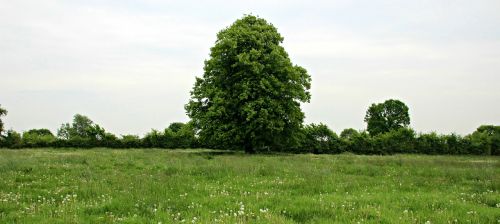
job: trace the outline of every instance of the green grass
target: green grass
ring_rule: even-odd
[[[87,150],[28,149],[24,150],[0,150],[0,223],[194,223],[420,223],[500,223],[500,157],[399,155],[388,156],[330,155],[249,155],[206,150],[175,150],[145,149],[123,150],[97,149]]]

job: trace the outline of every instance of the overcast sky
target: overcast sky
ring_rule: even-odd
[[[183,108],[187,101],[196,76],[202,76],[203,65],[216,38],[216,33],[245,14],[257,15],[274,24],[285,39],[283,44],[293,62],[307,69],[312,78],[312,102],[303,106],[307,123],[324,123],[337,132],[349,127],[363,130],[366,126],[363,120],[368,105],[392,98],[400,99],[410,107],[411,126],[419,132],[469,133],[482,124],[500,124],[500,0],[484,1],[459,0],[447,1],[246,1],[164,1],[86,0],[78,1],[0,0],[0,104],[10,112],[4,119],[7,128],[23,131],[33,128],[48,128],[55,132],[63,122],[70,122],[75,113],[85,114],[108,131],[118,134],[144,134],[153,128],[161,130],[174,121],[189,121]]]

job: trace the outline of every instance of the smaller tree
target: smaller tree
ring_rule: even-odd
[[[75,138],[87,139],[94,140],[102,140],[105,135],[105,130],[98,125],[99,124],[94,124],[94,122],[86,116],[78,114],[76,114],[73,119],[72,124],[66,123],[67,124],[62,124],[60,129],[59,129],[57,134],[60,138],[68,140]]]
[[[4,125],[2,119],[1,121],[1,117],[7,115],[8,111],[7,110],[2,108],[0,104],[0,137],[3,131],[4,131],[3,127]]]
[[[78,147],[87,147],[106,146],[108,140],[113,141],[109,143],[113,143],[117,136],[111,136],[102,128],[97,124],[94,124],[94,122],[84,115],[76,114],[73,119],[72,124],[66,123],[67,124],[62,124],[60,129],[58,130],[57,135],[59,139],[66,140],[69,146]]]
[[[376,104],[372,104],[368,109],[364,120],[367,124],[367,131],[373,136],[384,133],[404,127],[408,127],[410,123],[409,110],[407,106],[402,102],[398,100],[390,99],[382,103]]]

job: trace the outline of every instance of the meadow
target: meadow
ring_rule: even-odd
[[[116,149],[0,149],[0,223],[500,223],[500,157],[484,156],[444,156],[410,155],[373,156],[347,154],[333,155],[293,154],[267,154],[247,155],[243,153],[212,150]]]

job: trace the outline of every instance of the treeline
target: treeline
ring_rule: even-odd
[[[301,153],[316,153],[320,154],[324,153],[331,154],[349,152],[360,154],[387,154],[404,153],[427,154],[440,154],[463,155],[469,154],[478,155],[500,155],[500,126],[486,125],[481,126],[471,134],[465,136],[461,136],[456,134],[441,135],[434,132],[430,133],[421,133],[417,134],[414,130],[406,127],[393,130],[376,135],[371,135],[366,131],[359,131],[352,129],[344,129],[339,136],[323,124],[316,125],[312,124],[304,127],[304,139],[300,147],[295,150]]]
[[[339,136],[324,124],[311,124],[303,126],[291,141],[296,142],[291,146],[276,148],[264,146],[255,150],[259,152],[277,151],[281,152],[327,154],[332,154],[348,152],[359,154],[387,154],[404,153],[427,154],[444,154],[463,155],[467,154],[480,155],[500,155],[500,126],[488,125],[483,125],[471,134],[464,136],[453,134],[445,135],[434,133],[417,133],[409,127],[410,120],[407,106],[402,101],[390,99],[382,103],[371,105],[368,109],[364,120],[367,124],[367,129],[359,131],[351,128],[343,130]],[[230,149],[223,142],[210,141],[198,135],[199,129],[192,122],[184,123],[178,122],[172,123],[162,131],[154,130],[148,133],[142,138],[136,135],[125,135],[117,136],[108,132],[85,115],[76,114],[71,123],[62,124],[55,135],[49,129],[34,129],[20,133],[13,130],[7,130],[4,135],[3,124],[0,118],[0,147],[9,148],[37,148],[44,147],[63,148],[67,147],[82,148],[102,147],[111,148],[163,148],[172,149],[195,148]],[[0,107],[0,116],[6,115],[8,111]]]
[[[280,152],[325,154],[334,154],[348,152],[359,154],[384,154],[407,153],[434,154],[445,154],[462,155],[466,154],[483,155],[500,155],[500,126],[486,125],[481,126],[471,134],[464,136],[454,134],[446,135],[441,135],[434,133],[417,133],[412,129],[404,127],[375,135],[371,135],[366,131],[359,131],[352,129],[345,129],[338,135],[323,124],[311,124],[304,127],[300,136],[298,147],[284,148]],[[161,148],[172,149],[195,148],[221,148],[221,146],[206,144],[198,138],[192,125],[178,122],[171,124],[162,131],[154,130],[148,133],[142,138],[136,135],[127,135],[117,136],[108,132],[85,116],[81,115],[75,115],[72,124],[63,124],[55,136],[49,129],[34,129],[20,133],[9,129],[4,136],[0,137],[0,146],[7,148],[36,148],[45,147],[64,148],[68,147],[81,148],[103,147],[110,148]]]
[[[195,136],[194,130],[190,125],[179,122],[170,124],[167,128],[162,131],[154,130],[148,133],[142,138],[136,135],[121,135],[120,137],[108,132],[103,128],[85,116],[79,114],[75,115],[72,123],[63,124],[58,130],[56,136],[49,129],[34,129],[26,131],[21,134],[13,130],[8,130],[5,135],[0,137],[0,147],[13,148],[32,148],[49,147],[60,148],[64,147],[85,148],[99,147],[116,148],[193,148],[200,147]]]

